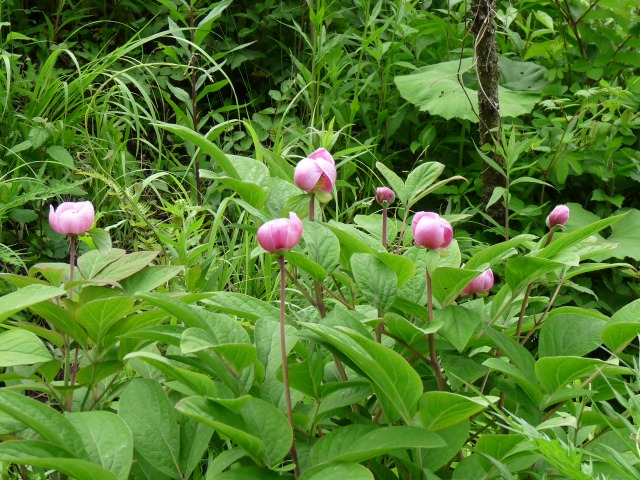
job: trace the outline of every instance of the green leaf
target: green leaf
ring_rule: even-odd
[[[485,331],[492,340],[495,345],[502,353],[504,357],[508,358],[527,380],[534,383],[536,380],[535,366],[536,364],[534,358],[528,350],[515,340],[509,336],[490,327],[485,326]]]
[[[69,152],[64,147],[57,145],[47,147],[46,152],[50,158],[66,167],[70,169],[74,169],[75,167],[73,158]]]
[[[352,463],[335,462],[337,463],[325,463],[311,468],[305,471],[301,476],[299,480],[318,480],[337,479],[339,478],[353,480],[374,480],[374,476],[368,469],[361,465]]]
[[[392,306],[395,300],[397,292],[398,279],[394,271],[374,255],[365,253],[354,253],[351,258],[351,268],[355,279],[361,291],[372,303],[379,312],[383,313],[389,310]]]
[[[150,266],[140,271],[125,279],[121,283],[125,294],[132,296],[140,292],[149,292],[166,283],[176,276],[184,271],[184,266],[160,265],[162,266]]]
[[[365,230],[381,242],[382,238],[382,229],[383,219],[382,214],[375,214],[365,215],[359,214],[354,217],[353,221],[359,227]],[[394,242],[398,234],[398,221],[394,218],[388,216],[387,223],[387,244],[390,244]]]
[[[159,253],[156,251],[142,251],[124,255],[108,265],[93,278],[104,280],[115,281],[119,281],[132,275],[148,266]]]
[[[478,118],[475,113],[478,109],[478,92],[466,86],[462,87],[460,82],[469,83],[475,80],[475,75],[471,75],[473,64],[473,58],[466,58],[462,60],[455,60],[427,66],[410,75],[396,76],[394,80],[402,97],[406,100],[433,115],[438,115],[448,119],[455,118],[477,122]],[[538,93],[515,91],[500,85],[499,89],[500,117],[516,117],[530,113],[541,98]]]
[[[465,421],[458,423],[454,426],[438,430],[438,435],[445,441],[445,446],[425,449],[421,449],[423,460],[423,464],[432,471],[436,471],[453,459],[460,450],[466,444],[470,429],[470,422],[468,418]]]
[[[186,141],[191,142],[216,161],[225,173],[231,178],[238,180],[242,179],[235,167],[227,155],[214,144],[202,135],[190,128],[176,124],[162,123],[154,123],[153,126],[162,128],[177,135]]]
[[[492,266],[507,257],[516,254],[517,252],[515,248],[527,242],[532,241],[536,238],[534,235],[528,235],[519,235],[509,240],[493,245],[487,246],[483,248],[469,259],[465,264],[465,268],[472,270],[478,269],[486,265]]]
[[[101,344],[102,340],[111,328],[128,313],[130,312],[134,303],[134,299],[127,297],[110,297],[90,301],[81,305],[76,311],[75,316],[76,321],[86,330],[89,337],[95,345]]]
[[[401,417],[408,423],[416,412],[418,400],[422,394],[422,382],[418,373],[407,362],[404,358],[394,351],[370,339],[365,338],[352,331],[338,331],[321,325],[303,324],[303,327],[309,329],[344,355],[359,369],[368,377],[379,400],[388,422],[393,422]]]
[[[499,56],[499,66],[501,78],[500,84],[504,87],[514,91],[533,92],[541,92],[548,83],[545,77],[547,70],[545,67],[533,62],[525,62],[512,60],[503,56]],[[538,14],[543,12],[534,12],[539,19]]]
[[[434,431],[447,428],[463,422],[486,408],[487,404],[484,400],[471,398],[448,392],[431,391],[423,394],[418,404],[418,411],[417,415],[422,426],[427,430]]]
[[[323,267],[311,259],[306,255],[294,251],[290,251],[285,253],[285,258],[287,262],[299,268],[309,274],[314,279],[320,282],[327,278],[329,274]]]
[[[202,310],[197,307],[188,304],[178,298],[166,294],[158,293],[138,293],[136,297],[162,309],[180,319],[183,323],[189,327],[201,328],[206,330],[209,327],[204,318],[205,314]]]
[[[616,248],[603,255],[602,259],[612,257],[622,259],[629,257],[637,261],[640,260],[640,240],[637,234],[640,224],[640,210],[633,209],[627,212],[624,222],[618,222],[612,225],[612,234],[607,238],[607,242],[619,244]]]
[[[602,341],[606,344],[608,348],[615,352],[619,352],[623,348],[631,341],[637,338],[640,333],[640,298],[623,307],[614,314],[601,332]]]
[[[555,356],[584,356],[598,347],[601,343],[601,334],[607,323],[608,318],[594,310],[588,310],[575,307],[561,307],[551,311],[541,328],[539,338],[539,347],[538,352],[540,357]]]
[[[191,475],[203,459],[208,448],[214,431],[210,426],[185,416],[180,419],[180,443],[181,447],[180,452],[180,468],[185,479],[193,477]],[[207,467],[207,475],[210,473]]]
[[[27,440],[11,440],[0,443],[0,462],[14,463],[58,471],[78,480],[119,480],[116,475],[100,466],[81,459],[74,458],[70,452],[58,446],[41,441]]]
[[[434,183],[444,170],[444,165],[437,162],[424,162],[410,172],[405,183],[405,194],[408,198],[406,203],[408,209],[421,198],[426,189]]]
[[[251,296],[238,293],[228,292],[217,292],[205,302],[215,309],[244,318],[250,321],[254,321],[260,318],[271,318],[278,319],[280,314],[279,308],[272,305],[260,299]]]
[[[312,260],[321,266],[329,274],[335,269],[339,262],[340,250],[340,243],[337,237],[332,231],[322,224],[317,222],[311,222],[305,219],[303,222],[303,238],[305,242],[307,253]]]
[[[256,349],[254,345],[242,343],[237,344],[229,343],[219,344],[218,340],[214,338],[206,331],[196,328],[189,328],[183,332],[180,346],[183,353],[186,354],[193,353],[205,349],[210,349],[221,355],[233,366],[235,373],[239,372],[253,364],[256,357]]]
[[[319,352],[315,352],[307,358],[302,361],[293,363],[289,365],[289,379],[291,388],[295,389],[313,398],[317,399],[321,399],[321,388],[324,375],[324,364],[322,356]]]
[[[110,253],[112,246],[111,238],[108,231],[103,229],[97,228],[91,228],[87,233],[90,237],[96,247],[101,254],[106,255]]]
[[[206,424],[230,438],[247,452],[257,463],[272,466],[280,462],[287,454],[292,445],[293,437],[292,431],[287,419],[281,412],[272,405],[255,397],[243,397],[243,401],[234,406],[235,412],[226,407],[220,400],[201,397],[189,397],[180,401],[176,407],[180,412]]]
[[[76,457],[82,459],[89,459],[80,437],[72,425],[61,413],[46,405],[32,398],[4,389],[0,389],[0,409],[36,432],[53,444],[73,452]]]
[[[178,467],[178,461],[180,445],[179,429],[173,407],[160,384],[154,380],[148,379],[134,379],[123,389],[118,406],[118,414],[126,423],[133,434],[134,445],[136,454],[142,457],[160,472],[173,478],[181,476]]]
[[[443,327],[439,330],[440,334],[446,339],[461,353],[465,350],[469,342],[482,328],[485,307],[483,299],[478,299],[459,305],[450,305],[443,309],[435,311],[434,319],[443,323]]]
[[[402,180],[397,174],[380,162],[376,162],[376,167],[388,182],[390,187],[394,192],[401,203],[406,205],[409,200],[409,193],[406,191],[404,182]]]
[[[293,476],[290,475],[284,476],[277,472],[259,467],[241,467],[231,469],[224,472],[215,477],[215,480],[254,480],[258,479],[263,480],[292,480]]]
[[[77,261],[77,265],[83,278],[86,279],[92,279],[103,269],[108,265],[114,262],[125,255],[126,251],[119,249],[111,249],[106,255],[97,250],[92,250],[80,256]]]
[[[32,284],[0,297],[0,323],[15,313],[36,304],[58,296],[66,295],[66,290],[59,288],[46,285],[36,284]]]
[[[268,184],[269,172],[267,167],[261,162],[252,158],[229,155],[229,159],[233,164],[240,178],[232,176],[214,176],[220,183],[232,189],[245,201],[256,208],[261,208],[265,205],[268,195]]]
[[[74,317],[70,311],[62,307],[51,302],[43,302],[29,307],[32,312],[43,318],[59,331],[69,335],[80,345],[86,346],[87,342],[87,337],[86,333],[77,323]]]
[[[543,258],[531,256],[526,256],[522,257],[518,256],[509,258],[506,265],[505,272],[505,276],[506,282],[513,292],[519,292],[531,283],[539,279],[544,275],[562,267],[563,264]]]
[[[396,274],[399,287],[407,283],[413,277],[416,272],[416,267],[412,259],[407,256],[401,256],[386,252],[377,252],[376,257],[380,260]]]
[[[332,462],[351,462],[356,463],[401,449],[420,448],[434,448],[444,446],[444,441],[436,434],[420,428],[407,426],[396,426],[377,428],[371,425],[361,425],[353,424],[339,428],[324,436],[315,445],[312,452],[312,461],[314,465]]]
[[[133,458],[133,436],[125,422],[115,414],[105,411],[70,413],[67,418],[78,432],[87,450],[89,460],[112,472],[120,480],[128,480]]]
[[[599,368],[613,371],[617,368],[601,360],[589,358],[565,356],[558,356],[556,357],[545,357],[538,360],[535,367],[535,372],[543,388],[550,394],[561,388],[576,379],[588,377],[597,371]]]
[[[464,289],[480,272],[468,269],[464,269],[448,267],[438,267],[432,275],[432,287],[433,297],[443,306],[450,304]]]
[[[282,367],[282,361],[280,347],[281,338],[279,322],[265,319],[261,319],[256,322],[254,336],[258,359],[265,367],[267,377],[275,375],[276,371]],[[285,325],[285,342],[287,349],[287,353],[293,348],[297,339],[296,336],[297,330],[293,327],[289,325]]]
[[[41,341],[35,334],[25,330],[19,329],[14,329],[0,333],[0,367],[8,367],[22,365],[29,365],[46,362],[52,360],[51,354]]]

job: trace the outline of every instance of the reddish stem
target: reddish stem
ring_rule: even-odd
[[[433,333],[428,334],[428,339],[430,354],[430,358],[436,377],[440,391],[445,391],[445,385],[440,365],[437,356],[435,344],[435,334]],[[432,286],[432,281],[428,269],[427,267],[426,272],[427,300],[427,306],[429,323],[433,323],[434,319],[433,309]]]

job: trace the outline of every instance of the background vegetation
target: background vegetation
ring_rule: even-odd
[[[590,467],[607,478],[637,478],[637,345],[635,327],[625,329],[624,341],[603,340],[599,322],[614,318],[631,324],[639,288],[635,267],[639,258],[640,102],[640,0],[575,0],[495,2],[501,73],[502,171],[507,187],[495,189],[491,202],[503,206],[509,219],[505,226],[492,221],[481,204],[480,172],[487,155],[478,143],[471,7],[468,1],[349,0],[268,1],[126,0],[0,0],[0,256],[3,294],[14,294],[27,285],[16,278],[36,278],[58,289],[65,278],[53,265],[68,259],[68,242],[47,225],[48,206],[66,200],[91,200],[97,210],[97,225],[106,230],[116,252],[141,257],[122,277],[103,275],[102,281],[124,288],[121,310],[150,331],[116,345],[116,338],[129,330],[96,333],[92,345],[82,343],[83,332],[65,333],[110,367],[81,376],[88,389],[101,385],[101,395],[83,395],[76,410],[113,410],[112,400],[159,395],[159,411],[174,418],[178,436],[200,428],[192,409],[189,423],[172,406],[183,396],[203,393],[211,385],[197,384],[196,376],[225,377],[221,372],[197,366],[185,349],[179,354],[169,332],[151,329],[168,318],[171,327],[205,328],[193,314],[159,297],[164,292],[182,293],[188,306],[214,291],[246,295],[269,304],[279,298],[276,266],[255,252],[257,224],[296,211],[304,217],[308,204],[292,181],[295,163],[320,146],[331,151],[339,167],[334,199],[324,207],[324,220],[353,225],[375,239],[375,186],[390,184],[388,170],[404,178],[427,162],[440,162],[442,179],[465,178],[426,187],[394,211],[399,221],[411,210],[434,210],[453,219],[460,260],[469,260],[491,244],[535,253],[532,237],[546,234],[544,219],[554,205],[565,202],[572,210],[566,233],[580,239],[588,225],[602,248],[578,251],[579,258],[618,268],[583,268],[581,276],[554,276],[542,268],[531,275],[537,286],[528,309],[522,286],[511,281],[511,306],[486,306],[503,315],[505,329],[525,313],[533,330],[546,306],[583,309],[575,330],[586,322],[597,332],[596,348],[564,353],[586,359],[615,357],[626,369],[590,388],[577,376],[564,378],[579,391],[566,392],[563,385],[543,384],[531,369],[523,379],[507,367],[491,364],[484,384],[509,393],[506,407],[515,417],[483,416],[459,436],[460,422],[439,425],[448,435],[469,438],[423,470],[419,454],[364,458],[377,478],[465,477],[477,469],[486,477],[582,478]],[[227,442],[239,440],[227,431],[219,436],[196,435],[198,458],[179,458],[182,477],[213,478],[238,460]],[[3,384],[57,406],[57,363],[47,368],[4,365]],[[500,336],[483,345],[444,336],[459,363],[497,348],[524,372],[538,360],[538,332],[522,351]],[[367,298],[351,268],[349,241],[341,237],[341,266],[327,282],[359,306]],[[39,318],[55,321],[55,313],[37,307],[12,312],[11,328],[29,323],[59,360],[72,345],[40,330]],[[376,415],[377,399],[355,385],[334,424],[359,422],[357,404]],[[483,393],[484,356],[448,385],[455,394]],[[136,290],[122,282],[153,261],[158,265],[147,290],[161,292],[129,302]],[[254,317],[240,308],[215,306],[209,298],[203,309],[227,314],[253,334]],[[149,456],[140,452],[133,476],[160,479]],[[289,293],[296,320],[315,319],[303,297]],[[300,338],[326,344],[345,355],[343,342],[319,331]],[[301,339],[295,352],[301,364],[317,372],[311,349]],[[55,466],[26,462],[31,470],[6,466],[7,475],[28,476]],[[498,277],[507,278],[505,249],[491,261]],[[537,396],[526,381],[564,405],[560,412]],[[128,383],[138,377],[162,381],[173,396],[161,396],[152,382]],[[84,238],[82,253],[97,252],[102,236]],[[274,475],[284,474],[272,458],[255,464]],[[152,355],[175,360],[188,374],[177,373]],[[315,385],[297,385],[309,397],[323,397]],[[10,436],[21,430],[5,418],[2,433]],[[262,375],[275,379],[277,367],[264,362]],[[236,398],[251,381],[246,378],[230,389]],[[278,408],[278,400],[264,393],[254,397]],[[169,478],[177,476],[171,465],[158,469]],[[104,293],[97,290],[82,301],[97,301]],[[250,341],[229,325],[239,344]],[[248,366],[236,357],[231,366],[241,371]],[[139,413],[124,406],[125,422]],[[587,388],[608,392],[594,400]],[[607,224],[607,219],[626,212],[624,220]],[[360,376],[370,375],[366,368],[350,365]],[[566,265],[579,269],[577,259],[565,257]],[[521,453],[535,444],[535,459]],[[434,378],[418,368],[426,386]],[[525,391],[539,401],[521,401]],[[310,284],[315,277],[306,274],[299,281]],[[505,438],[514,449],[502,451]],[[141,358],[123,362],[128,354]]]

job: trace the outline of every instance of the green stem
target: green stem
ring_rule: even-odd
[[[285,260],[284,255],[279,255],[281,285],[280,292],[280,320],[281,354],[283,377],[286,405],[288,419],[292,429],[293,439],[290,452],[295,468],[295,479],[299,478],[301,473],[297,453],[295,442],[295,432],[292,409],[291,395],[289,382],[287,356],[285,329],[285,308],[286,286]]]
[[[383,205],[382,222],[382,245],[385,250],[386,250],[387,246],[387,207]]]
[[[445,384],[437,355],[435,343],[435,334],[433,333],[428,334],[428,339],[430,358],[436,377],[438,385],[440,391],[445,391]],[[431,277],[428,268],[426,269],[427,303],[428,317],[429,323],[433,323],[434,319],[433,309],[432,286]]]

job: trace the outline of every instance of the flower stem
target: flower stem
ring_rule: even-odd
[[[286,286],[285,260],[284,255],[279,255],[281,287],[280,290],[280,321],[281,353],[284,389],[287,413],[288,419],[292,429],[293,439],[290,451],[290,454],[294,463],[295,479],[299,478],[301,473],[297,453],[295,442],[295,431],[293,419],[291,396],[289,383],[285,329],[285,308]]]
[[[435,333],[428,333],[428,341],[430,354],[430,358],[436,377],[438,385],[440,391],[445,391],[445,384],[437,355],[435,344]],[[433,323],[434,319],[433,309],[432,286],[431,276],[427,267],[426,272],[427,302],[427,307],[429,323]]]
[[[388,217],[387,211],[387,207],[385,206],[383,207],[382,220],[382,245],[385,250],[386,250],[387,246],[387,215]]]

